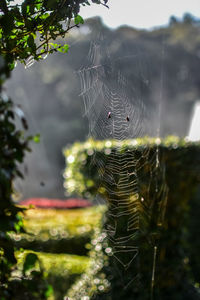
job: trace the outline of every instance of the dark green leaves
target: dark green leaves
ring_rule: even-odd
[[[36,254],[32,253],[28,253],[26,256],[25,261],[23,267],[23,272],[25,276],[26,272],[34,268],[36,264],[39,260]]]
[[[68,51],[68,46],[60,44],[54,48],[50,46],[53,41],[60,38],[64,38],[67,32],[74,27],[77,27],[85,22],[79,14],[81,4],[82,5],[90,5],[90,1],[86,0],[63,1],[57,0],[24,0],[21,5],[15,5],[9,0],[0,0],[0,9],[3,13],[0,17],[0,37],[1,35],[0,45],[1,53],[9,59],[11,63],[14,61],[19,60],[24,63],[31,57],[36,60],[42,59],[45,54],[56,52],[67,53]],[[93,3],[99,4],[106,3],[107,1],[92,0]],[[74,23],[71,22],[73,19]]]
[[[66,33],[72,28],[84,23],[83,18],[78,13],[80,9],[80,1],[69,1],[47,0],[40,1],[36,0],[31,1],[27,0],[23,1],[20,7],[11,4],[9,0],[0,1],[0,9],[5,13],[0,16],[0,31],[1,39],[0,43],[1,53],[9,58],[10,61],[20,60],[26,64],[26,60],[32,57],[36,60],[42,59],[42,54],[46,54],[55,52],[68,53],[68,46],[60,44],[58,47],[50,47],[51,42],[59,38],[64,38]],[[70,25],[72,19],[74,19],[74,25]],[[89,2],[85,0],[86,1],[81,1],[81,4]],[[68,24],[67,29],[65,24]]]
[[[30,51],[35,52],[36,50],[36,45],[34,40],[34,36],[32,35],[30,35],[27,40],[27,43],[30,49]]]
[[[12,31],[14,27],[14,17],[12,13],[10,12],[7,13],[7,14],[0,17],[0,28],[2,28],[5,35],[7,35],[11,34]]]

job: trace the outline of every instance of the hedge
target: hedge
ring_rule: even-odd
[[[21,251],[16,252],[16,255],[18,263],[18,270],[15,275],[19,276],[22,271],[25,258],[26,255],[31,253],[32,254],[37,255],[44,270],[45,277],[47,282],[53,287],[53,292],[50,299],[58,300],[63,299],[64,295],[68,289],[81,274],[87,271],[91,260],[87,257],[74,255],[60,254],[54,254],[39,252],[35,252],[28,250],[29,251],[19,252]],[[19,291],[16,295],[17,299],[23,299],[25,295],[23,291]],[[38,265],[36,264],[28,273],[38,271]]]
[[[24,215],[24,226],[26,233],[22,234],[12,234],[11,236],[15,246],[18,249],[22,248],[36,251],[52,253],[64,253],[82,255],[86,255],[88,251],[85,245],[90,242],[92,234],[100,219],[104,208],[100,206],[98,207],[93,207],[82,209],[61,210],[57,209],[28,209]]]
[[[97,193],[107,201],[107,208],[106,217],[101,232],[93,239],[94,247],[90,254],[94,261],[93,266],[69,292],[70,299],[104,299],[157,299],[161,300],[170,299],[199,299],[199,295],[194,286],[198,279],[196,267],[192,262],[191,255],[195,258],[195,262],[199,264],[199,252],[196,246],[198,237],[194,231],[199,225],[198,215],[196,212],[195,227],[191,225],[191,220],[194,216],[195,204],[198,200],[197,191],[200,181],[199,173],[200,169],[200,144],[189,142],[185,139],[180,139],[176,137],[169,137],[163,140],[146,137],[142,139],[119,141],[112,140],[100,141],[90,140],[82,144],[77,142],[69,149],[64,150],[67,166],[64,173],[65,181],[65,186],[69,192],[93,197]],[[132,236],[126,244],[125,249],[137,248],[139,253],[133,261],[126,268],[122,267],[119,261],[131,260],[134,254],[126,251],[125,255],[122,249],[117,248],[117,241],[125,236],[130,218],[135,218],[136,214],[140,217],[139,228],[130,230]],[[122,181],[128,183],[128,189],[130,196],[124,196],[125,190],[120,191]],[[118,162],[114,172],[110,166],[113,159]],[[112,228],[115,221],[117,225],[117,231]],[[133,192],[136,186],[137,181],[137,192]],[[190,243],[193,235],[193,244]]]

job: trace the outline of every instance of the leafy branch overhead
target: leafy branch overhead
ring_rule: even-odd
[[[20,4],[13,4],[13,1],[9,0],[0,0],[0,54],[7,57],[6,58],[10,65],[11,70],[14,66],[14,61],[19,60],[24,63],[31,60],[40,60],[47,54],[59,51],[65,53],[68,51],[69,45],[53,42],[58,38],[64,38],[70,29],[84,23],[83,19],[79,14],[81,5],[84,6],[94,3],[106,6],[107,0],[36,0],[25,0]]]

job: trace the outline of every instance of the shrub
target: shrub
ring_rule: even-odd
[[[94,207],[82,209],[61,210],[55,209],[31,209],[27,210],[24,216],[24,227],[27,233],[21,234],[12,234],[11,236],[14,243],[17,248],[31,249],[35,251],[39,251],[53,253],[64,253],[82,255],[87,255],[88,249],[84,246],[90,242],[94,229],[97,225],[101,217],[103,208],[99,206],[100,207]]]
[[[148,138],[126,141],[96,141],[90,140],[82,144],[76,144],[71,148],[64,151],[66,157],[67,165],[64,175],[66,179],[65,186],[70,192],[78,192],[84,196],[98,193],[107,200],[108,208],[105,221],[99,238],[95,237],[93,242],[95,246],[91,253],[94,262],[90,270],[70,290],[69,295],[74,300],[83,297],[90,299],[140,299],[177,299],[199,299],[197,291],[193,288],[194,278],[193,265],[188,263],[189,252],[188,238],[192,233],[188,231],[187,227],[189,216],[193,214],[191,205],[199,183],[200,153],[200,145],[196,143],[191,143],[175,137],[169,137],[163,140]],[[139,228],[132,232],[132,237],[124,249],[130,249],[135,246],[139,253],[133,261],[133,254],[125,250],[119,250],[118,241],[123,238],[127,228],[127,223],[131,215],[134,221],[139,214]],[[120,162],[124,173],[111,172],[109,157],[114,158],[118,161],[118,170]],[[132,199],[120,192],[120,181],[127,182],[128,193],[138,196]],[[132,262],[126,267],[122,266],[121,262],[126,259]],[[192,246],[194,256],[198,257],[198,250],[195,252],[195,240]],[[135,187],[137,181],[137,193],[132,193]],[[117,224],[117,231],[111,228],[115,228],[113,219]],[[134,177],[129,175],[134,173]],[[130,159],[134,157],[134,161]]]
[[[74,255],[60,254],[53,254],[40,252],[40,253],[28,250],[23,253],[17,251],[16,255],[18,262],[18,268],[22,274],[23,267],[25,260],[26,255],[34,255],[36,254],[40,261],[40,265],[42,266],[47,282],[53,287],[53,299],[58,300],[62,299],[67,290],[82,273],[87,271],[91,260],[87,257]],[[39,269],[39,264],[34,265],[28,272],[37,272]],[[23,300],[23,294],[18,293],[18,298]]]

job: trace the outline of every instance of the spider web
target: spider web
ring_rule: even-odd
[[[159,136],[159,119],[161,106],[156,107],[158,114],[158,124],[156,130],[151,126],[149,113],[138,87],[128,81],[116,63],[124,58],[114,59],[105,46],[105,42],[102,36],[96,42],[92,42],[87,59],[87,65],[81,68],[78,72],[81,83],[81,95],[84,102],[85,115],[89,121],[89,136],[97,140],[113,140],[117,141],[115,149],[110,151],[105,157],[103,161],[95,154],[93,163],[96,165],[101,181],[101,185],[106,190],[107,196],[106,198],[108,207],[105,226],[104,230],[110,245],[115,262],[115,265],[121,274],[122,283],[125,289],[136,281],[139,282],[141,277],[139,273],[140,254],[139,239],[141,239],[141,235],[145,237],[152,250],[152,257],[151,276],[150,280],[152,299],[153,293],[156,267],[157,245],[156,238],[149,235],[149,225],[155,217],[155,227],[162,226],[164,218],[167,201],[167,186],[165,182],[165,176],[164,167],[160,159],[159,147],[150,155],[150,150],[145,146],[138,156],[138,151],[122,149],[121,141],[126,140],[136,146],[136,138],[147,136]],[[147,191],[143,193],[140,183],[143,169],[148,168],[147,177],[148,186]],[[135,271],[128,275],[127,270],[135,263]],[[133,59],[139,59],[141,58],[134,54]],[[142,80],[145,81],[145,77],[142,75]],[[161,77],[161,88],[162,86],[162,75]]]

